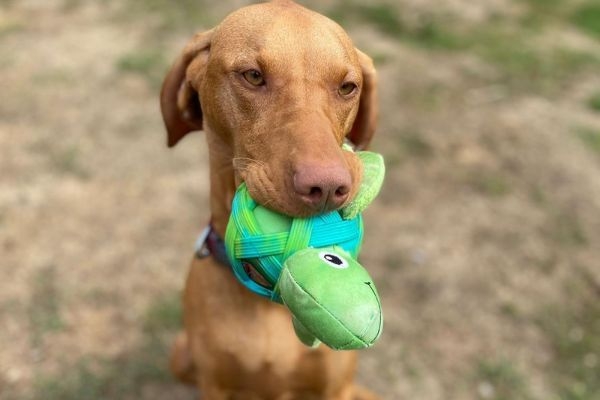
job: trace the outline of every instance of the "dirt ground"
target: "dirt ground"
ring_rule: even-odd
[[[355,1],[301,1],[335,19],[347,29],[359,47],[374,58],[379,72],[381,109],[380,128],[372,149],[384,153],[389,171],[382,194],[366,213],[366,239],[361,262],[370,270],[382,296],[385,318],[384,334],[376,346],[361,353],[359,380],[389,399],[555,399],[590,400],[600,398],[600,73],[600,3],[596,0],[445,0]],[[232,10],[250,2],[239,0],[203,1],[133,0],[0,0],[0,389],[0,399],[194,399],[195,391],[172,381],[165,364],[169,342],[180,327],[179,297],[195,237],[208,219],[206,155],[202,133],[193,135],[173,150],[167,150],[158,104],[158,89],[167,67],[194,31],[211,27]]]

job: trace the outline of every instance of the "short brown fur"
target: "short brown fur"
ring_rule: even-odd
[[[235,187],[243,180],[257,201],[277,211],[296,216],[305,216],[340,207],[354,195],[360,182],[362,170],[356,156],[340,149],[345,136],[359,148],[366,148],[374,133],[377,109],[376,96],[376,76],[371,59],[356,49],[341,27],[323,16],[284,0],[245,7],[233,13],[214,29],[195,35],[166,76],[161,94],[161,106],[168,134],[168,145],[173,146],[191,131],[204,129],[209,147],[210,199],[213,226],[220,235],[224,235]],[[354,384],[356,352],[334,351],[323,345],[311,350],[299,342],[293,330],[289,313],[284,307],[255,295],[237,282],[231,271],[210,258],[192,260],[184,295],[184,331],[176,338],[171,357],[171,369],[181,380],[198,385],[203,400],[377,400],[376,396]],[[266,81],[264,85],[254,86],[244,78],[244,71],[259,70]],[[349,95],[341,95],[339,89],[347,81],[357,85],[356,90]],[[321,193],[317,198],[304,192],[305,185]]]

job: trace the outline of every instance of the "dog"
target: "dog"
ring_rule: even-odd
[[[277,0],[243,7],[229,15],[215,28],[195,35],[166,75],[161,92],[161,109],[168,136],[168,147],[174,146],[190,131],[204,130],[209,150],[211,224],[203,255],[196,256],[191,264],[184,291],[184,331],[177,336],[170,357],[170,369],[180,380],[197,385],[203,400],[375,400],[380,398],[355,383],[356,351],[332,351],[324,345],[314,348],[305,347],[295,336],[289,312],[282,306],[254,294],[239,283],[219,252],[219,240],[224,236],[236,187],[244,181],[252,197],[259,203],[281,213],[302,217],[340,208],[356,195],[361,177],[361,164],[353,153],[342,149],[342,144],[348,140],[358,149],[366,149],[375,132],[377,115],[376,72],[371,59],[356,48],[344,30],[332,20],[288,0]]]

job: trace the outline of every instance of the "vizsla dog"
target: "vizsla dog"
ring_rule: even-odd
[[[245,7],[230,15],[214,29],[195,35],[166,76],[161,93],[161,107],[168,134],[168,145],[173,146],[189,132],[204,129],[209,147],[211,232],[205,244],[212,256],[198,255],[191,264],[184,295],[184,332],[176,339],[171,356],[171,369],[180,379],[197,384],[203,400],[373,400],[377,397],[354,383],[356,352],[334,351],[323,345],[315,349],[304,346],[295,336],[289,312],[282,306],[254,294],[239,283],[219,252],[218,240],[224,236],[236,185],[244,181],[256,201],[277,211],[293,216],[307,216],[340,208],[354,196],[361,179],[362,170],[356,155],[341,148],[346,138],[360,150],[367,146],[374,133],[376,114],[375,71],[371,59],[356,49],[343,29],[331,20],[289,1],[282,0]]]

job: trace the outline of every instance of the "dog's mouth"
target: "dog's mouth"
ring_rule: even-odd
[[[298,217],[305,218],[331,211],[338,208],[325,201],[320,202],[317,204],[313,204],[305,200],[292,189],[285,187],[282,189],[278,189],[273,185],[265,185],[260,182],[257,184],[251,180],[245,180],[251,196],[255,201],[263,206],[279,213],[287,215],[291,217]]]
[[[245,182],[252,197],[259,204],[274,211],[293,217],[300,217],[304,218],[337,210],[345,206],[355,195],[361,179],[362,171],[360,167],[353,168],[353,163],[359,164],[351,153],[347,164],[342,166],[334,165],[304,166],[300,168],[280,168],[291,173],[281,173],[264,162],[246,159],[234,159],[234,168],[240,182]]]
[[[255,163],[236,170],[241,181],[245,182],[252,198],[261,205],[274,211],[293,217],[300,217],[305,218],[339,209],[349,200],[352,194],[350,188],[341,189],[338,193],[324,190],[318,187],[309,188],[305,193],[299,192],[294,185],[293,176],[288,179],[278,177],[266,168],[264,164]]]

